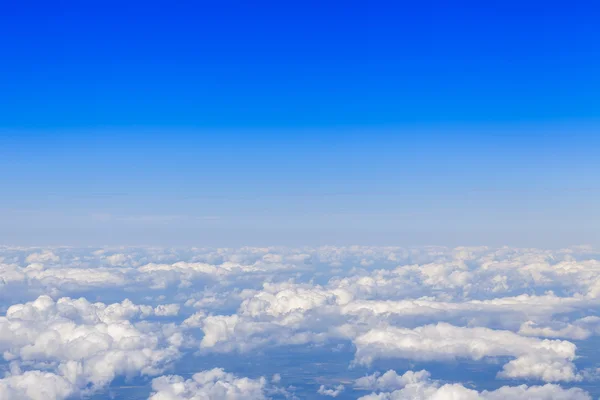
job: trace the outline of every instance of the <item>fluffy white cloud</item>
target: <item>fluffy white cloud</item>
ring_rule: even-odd
[[[61,258],[49,250],[43,250],[45,251],[30,254],[25,258],[26,262],[31,263],[57,263]]]
[[[158,306],[154,308],[154,315],[159,316],[177,316],[180,310],[180,305],[176,304],[168,304],[166,305],[158,305]]]
[[[548,325],[544,326],[536,323],[533,321],[527,321],[522,324],[518,332],[521,335],[542,337],[559,338],[567,338],[577,340],[584,340],[593,335],[596,335],[600,333],[600,317],[594,316],[589,316],[573,321],[573,323],[558,321],[551,321]]]
[[[149,306],[136,305],[127,300],[116,304],[91,303],[84,299],[62,298],[56,301],[47,296],[42,296],[32,302],[10,306],[4,317],[0,317],[0,346],[4,359],[24,368],[41,364],[55,374],[48,374],[32,371],[10,377],[5,382],[6,390],[15,390],[36,379],[53,382],[52,387],[58,388],[56,393],[66,393],[67,382],[70,391],[91,386],[92,390],[105,386],[117,376],[154,375],[162,372],[165,366],[179,357],[179,347],[184,339],[175,325],[133,321],[156,314],[156,310]]]
[[[345,388],[344,385],[338,385],[334,387],[329,388],[324,385],[321,385],[318,390],[317,393],[325,396],[334,397],[334,398],[338,396],[343,392]]]
[[[430,372],[423,370],[415,372],[413,371],[407,371],[402,375],[398,375],[395,370],[390,370],[381,375],[379,372],[357,379],[354,386],[359,389],[366,390],[372,390],[391,391],[402,388],[410,384],[428,381],[430,377]]]
[[[548,384],[541,386],[504,386],[496,390],[479,392],[465,387],[461,384],[444,384],[429,378],[429,374],[425,371],[416,372],[408,371],[402,376],[391,370],[382,375],[378,373],[358,379],[355,383],[356,388],[382,391],[361,397],[360,400],[445,400],[449,399],[464,400],[575,400],[592,400],[588,393],[578,388],[565,389],[555,384]]]
[[[583,301],[579,298],[560,298],[553,295],[535,296],[526,295],[482,301],[472,300],[460,303],[439,302],[429,299],[398,301],[381,301],[353,300],[353,295],[340,288],[327,289],[319,286],[284,284],[276,285],[266,284],[263,290],[243,301],[235,315],[210,315],[200,312],[187,319],[184,325],[200,327],[205,332],[201,344],[202,349],[250,351],[259,346],[288,344],[317,343],[343,338],[353,341],[356,346],[356,362],[369,365],[376,358],[402,358],[416,360],[440,361],[464,358],[476,360],[497,357],[515,357],[506,364],[500,376],[506,378],[541,379],[548,382],[577,380],[581,378],[574,365],[576,346],[570,342],[555,340],[541,340],[534,337],[526,337],[510,331],[477,327],[463,327],[442,323],[412,328],[395,327],[389,316],[429,317],[436,318],[452,315],[469,318],[471,323],[481,320],[480,316],[500,315],[517,321],[537,315],[543,320],[556,313],[574,311]]]
[[[219,368],[200,372],[193,375],[191,379],[186,380],[180,376],[163,376],[156,378],[152,381],[153,392],[148,400],[218,400],[222,399],[233,400],[263,400],[267,398],[266,393],[266,387],[267,383],[265,378],[251,379],[244,377],[240,378]]]
[[[61,400],[78,393],[77,388],[69,381],[63,377],[52,373],[39,371],[28,371],[24,373],[16,375],[10,375],[4,379],[0,379],[0,398],[14,400]]]
[[[376,359],[389,358],[403,358],[422,361],[449,360],[464,358],[479,360],[488,357],[510,356],[516,358],[505,365],[499,376],[511,378],[537,378],[548,382],[559,381],[572,381],[580,379],[573,363],[576,347],[572,342],[554,340],[545,340],[523,337],[509,331],[501,331],[484,328],[471,328],[457,327],[443,323],[410,329],[390,327],[373,329],[355,339],[356,351],[356,359],[357,363],[370,364]]]

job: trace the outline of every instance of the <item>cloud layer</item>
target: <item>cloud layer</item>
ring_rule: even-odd
[[[258,371],[253,375],[223,370],[218,361],[189,377],[180,374],[183,357],[217,360],[228,356],[285,353],[294,347],[346,354],[345,375],[369,369],[372,374],[350,381],[333,379],[341,370],[323,371],[318,379],[308,382],[314,396],[393,399],[424,398],[498,399],[503,398],[584,399],[589,394],[572,386],[595,380],[600,361],[582,352],[600,331],[600,254],[589,248],[581,247],[553,251],[534,249],[354,247],[205,249],[115,248],[89,249],[0,247],[0,348],[4,362],[4,378],[0,379],[0,397],[31,399],[65,399],[108,390],[117,378],[155,377],[144,396],[155,399],[238,398],[286,398],[302,391],[285,369]],[[435,366],[461,362],[478,364],[497,389],[487,391],[458,380],[435,375]],[[425,365],[430,372],[403,370],[373,373],[390,362]],[[278,374],[278,385],[263,377]]]

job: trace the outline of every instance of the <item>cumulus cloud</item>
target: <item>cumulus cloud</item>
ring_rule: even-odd
[[[44,250],[44,251],[33,253],[27,256],[25,260],[28,263],[57,263],[61,258],[49,250]]]
[[[411,328],[401,328],[393,325],[390,315],[416,316],[463,315],[469,316],[471,322],[477,321],[477,315],[498,313],[511,316],[516,320],[537,314],[544,318],[555,313],[570,311],[579,304],[579,298],[560,299],[553,295],[513,297],[482,301],[470,301],[459,303],[438,302],[428,299],[400,301],[376,301],[354,300],[354,295],[340,288],[328,289],[318,286],[294,285],[287,283],[278,285],[266,284],[262,290],[242,302],[235,315],[208,315],[202,312],[192,315],[183,325],[199,327],[203,330],[202,349],[250,351],[260,346],[325,342],[329,340],[342,338],[353,341],[356,347],[356,363],[368,364],[379,358],[400,358],[424,361],[441,361],[465,358],[475,360],[503,357],[514,357],[498,376],[506,378],[540,379],[548,382],[561,381],[575,381],[581,379],[573,362],[576,355],[576,346],[569,341],[547,340],[523,336],[511,331],[477,327],[463,327],[442,323]],[[545,301],[553,306],[535,306]]]
[[[541,386],[529,386],[525,385],[515,386],[503,386],[496,390],[479,392],[457,383],[448,383],[444,384],[435,380],[431,380],[429,374],[425,371],[415,372],[409,371],[402,375],[398,375],[395,371],[391,370],[382,375],[378,373],[361,378],[355,382],[355,386],[362,389],[382,390],[359,398],[363,400],[442,400],[449,399],[474,400],[591,400],[591,396],[586,392],[577,388],[566,389],[554,384],[548,384]]]
[[[0,320],[0,350],[5,360],[10,361],[18,368],[26,368],[37,365],[44,365],[52,373],[44,374],[35,370],[12,376],[4,381],[5,390],[22,391],[27,384],[22,382],[44,381],[54,388],[57,398],[84,387],[93,390],[104,387],[117,376],[157,375],[171,362],[180,357],[179,348],[184,337],[173,324],[157,324],[140,321],[144,318],[156,314],[156,310],[149,306],[136,305],[129,301],[107,305],[103,303],[91,303],[84,299],[61,298],[56,301],[47,296],[40,296],[36,301],[11,306]]]
[[[499,376],[510,378],[534,378],[549,382],[579,380],[573,361],[575,357],[576,346],[572,342],[555,340],[543,340],[523,337],[510,331],[502,331],[479,327],[475,328],[457,327],[443,323],[410,329],[390,327],[371,330],[355,339],[356,349],[356,359],[357,363],[370,364],[376,359],[389,358],[403,358],[422,361],[449,360],[464,358],[479,360],[489,357],[511,356],[516,358],[504,366]]]
[[[402,375],[398,375],[396,371],[390,370],[382,374],[378,372],[373,374],[357,379],[354,386],[359,389],[366,390],[372,390],[391,391],[402,388],[410,384],[428,381],[430,377],[430,372],[423,370],[415,372],[413,371],[407,371]]]
[[[74,387],[73,383],[61,376],[49,372],[36,371],[28,371],[22,374],[12,375],[0,380],[0,398],[4,399],[19,400],[61,400],[78,393],[78,389]]]
[[[334,397],[334,398],[340,395],[344,390],[344,385],[338,385],[334,387],[329,388],[324,385],[321,385],[318,390],[317,393],[325,396]]]
[[[565,338],[577,340],[584,340],[592,336],[600,333],[600,317],[594,316],[589,316],[572,321],[572,323],[559,321],[551,321],[545,325],[542,325],[530,320],[523,323],[520,327],[518,333],[522,335],[531,336],[557,338]]]
[[[212,400],[226,399],[229,400],[261,400],[267,399],[266,390],[266,380],[263,376],[257,379],[251,379],[244,377],[240,378],[219,368],[200,372],[193,375],[191,379],[185,379],[180,376],[163,376],[153,379],[152,384],[153,392],[148,400],[197,400],[201,399]]]

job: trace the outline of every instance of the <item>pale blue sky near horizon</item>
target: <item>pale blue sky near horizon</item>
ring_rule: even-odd
[[[443,127],[429,132],[416,128],[394,129],[345,137],[343,130],[303,136],[261,136],[249,135],[234,142],[215,134],[206,142],[203,135],[187,132],[130,137],[127,144],[114,135],[38,139],[37,145],[16,139],[1,163],[6,167],[4,193],[0,202],[3,222],[0,237],[7,244],[142,245],[198,245],[221,246],[260,245],[379,244],[504,245],[551,247],[598,243],[597,165],[595,141],[564,132],[564,136],[528,134],[532,128],[507,127],[508,132],[524,129],[521,135],[496,136],[490,131],[480,135],[446,135]]]

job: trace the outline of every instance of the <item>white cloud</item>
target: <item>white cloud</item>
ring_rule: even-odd
[[[24,368],[41,364],[45,365],[56,375],[35,375],[35,371],[29,371],[22,375],[8,378],[7,388],[15,388],[24,379],[37,379],[52,380],[63,393],[65,381],[73,388],[84,388],[91,384],[93,389],[103,388],[118,375],[157,375],[171,362],[179,357],[179,348],[183,339],[177,328],[172,325],[134,321],[155,314],[155,310],[149,306],[138,306],[126,300],[116,304],[91,303],[84,299],[62,298],[56,301],[47,296],[42,296],[32,302],[10,306],[4,317],[0,317],[0,346],[4,359]]]
[[[61,400],[73,395],[79,391],[74,387],[73,383],[61,376],[52,373],[39,371],[28,371],[22,374],[10,375],[0,380],[0,398],[14,400]]]
[[[559,321],[551,321],[545,326],[538,324],[533,321],[525,321],[520,327],[518,333],[522,335],[531,336],[557,338],[565,338],[577,340],[584,340],[592,336],[600,333],[600,317],[594,316],[589,316],[573,321],[572,323]]]
[[[219,368],[214,369],[194,374],[192,378],[186,380],[180,376],[162,376],[153,380],[152,385],[153,392],[148,400],[198,400],[202,399],[211,400],[218,400],[222,399],[233,400],[260,400],[267,399],[266,392],[266,380],[263,376],[257,379],[242,378],[238,377]]]
[[[364,390],[374,390],[391,391],[402,388],[408,385],[426,381],[430,379],[430,372],[423,370],[415,372],[413,371],[407,371],[402,375],[398,375],[395,370],[390,370],[381,375],[379,372],[360,378],[356,380],[354,386],[359,389]]]
[[[547,326],[538,326],[534,321],[527,321],[522,324],[518,332],[519,334],[527,336],[547,337],[554,338],[566,338],[578,340],[587,339],[591,334],[590,330],[571,324],[565,324],[559,328],[555,328]]]
[[[401,376],[391,370],[382,375],[377,373],[357,380],[355,384],[358,388],[376,390],[382,390],[359,398],[363,400],[445,400],[449,399],[466,400],[592,400],[588,393],[578,388],[565,389],[555,384],[548,384],[541,386],[529,386],[525,385],[515,386],[503,386],[496,390],[479,392],[457,383],[450,383],[444,384],[438,381],[429,379],[429,374],[424,371],[414,373],[410,370]]]
[[[114,255],[107,256],[106,259],[110,264],[116,266],[125,264],[128,260],[128,259],[127,255],[123,254],[112,254]]]
[[[334,387],[328,388],[324,385],[321,385],[318,390],[317,393],[325,396],[334,397],[334,398],[340,395],[344,390],[344,385],[338,385]]]
[[[400,358],[422,361],[454,360],[462,358],[481,360],[487,357],[495,357],[508,356],[516,358],[505,365],[499,376],[510,378],[529,378],[540,379],[548,382],[580,380],[573,362],[575,357],[576,345],[566,341],[537,339],[524,337],[508,331],[501,331],[484,328],[470,328],[458,327],[443,323],[410,329],[390,327],[373,329],[355,339],[356,351],[356,362],[363,364],[371,364],[375,359]]]
[[[167,305],[158,305],[154,310],[154,314],[157,316],[177,316],[180,310],[180,305],[176,304],[169,304]]]
[[[27,263],[58,263],[61,258],[49,250],[43,250],[45,251],[30,254],[25,259]]]
[[[590,303],[580,298],[560,298],[552,294],[541,296],[526,295],[482,301],[474,300],[463,302],[437,302],[431,299],[395,301],[354,300],[352,295],[343,289],[285,283],[280,285],[265,284],[264,289],[242,302],[236,315],[206,315],[203,311],[187,319],[184,325],[200,327],[205,332],[200,347],[220,351],[250,351],[259,346],[310,343],[322,343],[330,339],[347,338],[356,344],[356,362],[367,364],[378,358],[400,358],[433,361],[441,361],[465,358],[476,360],[495,357],[515,357],[499,375],[508,378],[541,379],[547,381],[572,381],[581,379],[574,365],[576,346],[570,342],[545,340],[522,336],[511,331],[476,327],[463,327],[442,323],[412,328],[400,328],[393,325],[390,316],[397,315],[432,319],[453,316],[473,322],[494,319],[489,316],[496,314],[518,322],[526,317],[537,316],[544,320],[555,313],[568,312]]]

